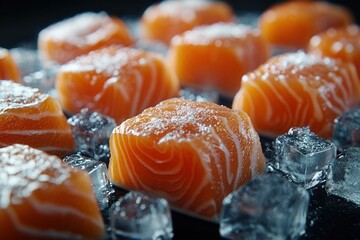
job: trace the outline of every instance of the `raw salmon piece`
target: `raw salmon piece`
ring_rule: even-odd
[[[259,27],[263,36],[272,44],[282,47],[301,48],[305,48],[307,45],[311,37],[332,27],[342,27],[351,24],[353,21],[353,17],[350,11],[342,6],[320,1],[290,1],[288,2],[278,3],[262,13],[259,19]]]
[[[0,231],[2,240],[27,239],[25,240],[72,239],[100,239],[104,234],[104,225],[91,184],[90,178],[87,173],[73,169],[56,156],[46,154],[45,152],[32,148],[26,145],[16,144],[4,148],[0,148],[0,167],[1,171],[0,192]]]
[[[104,13],[98,13],[86,12],[54,24],[44,29],[39,33],[38,40],[38,47],[41,59],[45,65],[58,64],[63,64],[79,56],[90,52],[90,51],[114,44],[129,46],[133,44],[134,40],[126,24],[120,19],[115,17],[111,17]]]
[[[172,38],[176,35],[191,29],[197,26],[211,24],[219,22],[234,22],[236,18],[232,8],[224,2],[217,1],[199,0],[195,1],[191,0],[178,1],[168,0],[150,6],[146,10],[140,20],[139,27],[139,34],[142,39],[154,40],[169,44]]]
[[[20,82],[21,80],[21,75],[19,67],[17,65],[12,57],[10,53],[7,49],[1,48],[0,49],[0,79],[3,80],[12,80],[15,82]]]
[[[18,83],[4,80],[0,82],[0,147],[2,147],[17,143],[25,144],[59,156],[63,156],[72,152],[75,146],[70,126],[68,125],[67,120],[61,109],[60,104],[52,97],[47,94],[41,92],[37,89],[24,86]]]
[[[272,58],[257,69],[245,75],[242,80],[242,86],[233,101],[233,109],[243,110],[248,114],[252,121],[256,130],[261,134],[265,135],[274,136],[286,133],[292,127],[300,127],[309,126],[311,131],[319,135],[324,138],[330,138],[332,135],[334,119],[347,111],[360,105],[360,81],[353,64],[344,62],[329,58],[322,58],[314,55],[310,55],[300,52],[281,55]]]
[[[60,102],[64,110],[72,114],[79,113],[82,108],[88,108],[89,110],[98,112],[114,118],[118,124],[128,118],[138,114],[148,107],[153,106],[165,99],[178,96],[179,92],[179,83],[174,73],[168,68],[163,57],[146,51],[116,46],[111,46],[90,53],[80,57],[62,66],[59,71],[56,82],[56,87],[58,91]]]
[[[218,24],[209,25],[195,28],[173,38],[169,50],[169,57],[172,68],[174,68],[181,84],[187,86],[198,88],[212,88],[224,95],[232,98],[240,88],[242,75],[256,68],[270,57],[270,48],[268,44],[260,35],[258,30],[245,25],[238,25],[230,23],[216,23]]]
[[[249,118],[246,113],[208,102],[198,102],[177,98],[162,101],[157,106],[147,109],[142,113],[133,118],[127,120],[113,130],[110,140],[110,146],[111,156],[109,166],[109,172],[110,178],[113,183],[126,189],[140,190],[166,198],[174,208],[182,210],[189,214],[210,220],[216,220],[219,216],[222,201],[225,196],[247,182],[253,177],[263,172],[265,163],[258,135],[255,131]]]
[[[358,74],[360,74],[360,28],[356,25],[352,25],[345,27],[336,29],[332,28],[326,31],[312,37],[308,46],[308,52],[314,54],[324,57],[331,57],[340,59],[344,61],[351,62],[356,66]]]

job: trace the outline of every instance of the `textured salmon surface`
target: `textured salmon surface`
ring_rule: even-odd
[[[313,55],[309,55],[300,51],[296,53],[292,53],[276,56],[271,59],[257,69],[245,75],[242,80],[242,87],[234,98],[233,105],[233,109],[243,110],[248,114],[252,121],[256,130],[261,134],[273,136],[286,133],[292,127],[300,127],[309,126],[312,131],[324,138],[330,138],[332,135],[334,119],[347,111],[360,105],[360,82],[355,68],[353,64],[344,62],[329,58],[323,58]]]
[[[232,110],[226,107],[207,102],[198,102],[176,98],[160,102],[156,107],[148,108],[142,113],[133,118],[129,119],[113,130],[110,140],[111,156],[109,166],[109,173],[111,181],[116,185],[129,189],[142,190],[168,199],[172,206],[187,213],[207,219],[216,220],[220,212],[221,202],[225,196],[247,182],[253,177],[264,171],[265,163],[258,135],[254,129],[250,120],[244,112]]]
[[[0,81],[0,147],[2,147],[17,143],[25,144],[59,156],[63,156],[73,151],[75,146],[70,127],[58,101],[47,94],[41,92],[37,89],[32,88],[10,81]]]
[[[90,51],[114,44],[129,46],[133,44],[134,40],[126,24],[119,18],[109,16],[104,13],[100,13],[84,12],[73,17],[54,24],[44,29],[39,33],[38,40],[38,47],[41,58],[45,65],[56,64],[63,64],[79,56],[90,52]]]
[[[308,46],[308,52],[314,54],[325,57],[331,57],[340,59],[344,61],[351,62],[356,66],[358,74],[360,74],[360,28],[356,25],[351,25],[346,27],[340,28],[332,28],[326,31],[312,37]]]
[[[165,99],[178,96],[179,92],[179,83],[175,75],[166,64],[164,59],[160,56],[152,53],[140,50],[115,46],[111,46],[90,53],[76,59],[61,67],[57,76],[56,87],[58,91],[60,102],[64,110],[72,114],[78,113],[83,107],[109,116],[113,118],[119,123],[142,112],[146,108],[155,105]]]
[[[2,240],[27,239],[25,240],[46,239],[100,239],[104,234],[104,223],[93,192],[90,179],[87,173],[73,169],[67,165],[59,158],[53,155],[49,155],[44,152],[25,145],[15,144],[4,148],[0,148],[0,167],[1,171],[0,192],[0,231]]]
[[[173,38],[169,50],[169,60],[172,67],[175,71],[182,85],[205,89],[213,89],[228,97],[233,97],[239,89],[241,85],[241,77],[246,73],[257,68],[261,64],[265,62],[270,56],[270,49],[269,45],[261,36],[258,30],[249,27],[245,25],[238,25],[230,23],[219,23],[195,28]]]
[[[217,1],[197,0],[199,1],[186,0],[184,1],[163,1],[160,3],[155,4],[147,8],[140,20],[140,29],[139,33],[141,38],[146,39],[159,41],[168,44],[175,35],[179,34],[198,26],[211,24],[219,22],[234,22],[236,18],[232,8],[224,2]]]
[[[305,48],[312,36],[333,27],[342,27],[351,24],[353,21],[353,17],[350,11],[347,9],[338,5],[320,1],[291,1],[277,4],[262,13],[259,19],[259,27],[263,36],[272,44],[283,47],[300,48]]]
[[[0,49],[0,80],[12,80],[15,82],[20,82],[21,78],[21,73],[19,68],[12,57],[10,53],[7,49],[1,48]]]

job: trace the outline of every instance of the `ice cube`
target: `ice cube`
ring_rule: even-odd
[[[275,175],[269,175],[265,174],[257,177],[244,186],[229,194],[223,201],[220,223],[220,236],[230,239],[293,239],[298,238],[305,233],[307,212],[309,204],[309,194],[306,190],[282,177]]]
[[[341,150],[351,146],[360,146],[360,108],[351,111],[344,114],[336,119],[335,118],[334,124],[333,139],[337,147]]]
[[[34,72],[28,75],[23,77],[23,81],[24,85],[31,86],[29,87],[37,88],[42,91],[48,93],[52,93],[55,88],[55,83],[57,71],[58,67],[51,67],[53,68],[44,69]]]
[[[168,51],[168,47],[163,43],[157,41],[145,40],[138,40],[136,43],[136,47],[143,50],[156,53],[162,55],[162,56],[166,56]]]
[[[326,190],[330,193],[339,196],[356,203],[356,204],[360,204],[360,147],[351,147],[344,150],[344,152],[339,155],[331,165],[329,171],[326,184]]]
[[[173,235],[172,219],[168,202],[164,199],[160,198],[153,198],[142,193],[133,191],[120,198],[112,207],[112,211],[110,215],[110,222],[112,229],[112,233],[113,239],[140,239],[145,240],[172,239]]]
[[[237,22],[239,22],[243,24],[248,25],[252,27],[257,28],[258,24],[258,20],[259,20],[260,13],[252,12],[242,12],[238,14],[237,18]]]
[[[19,66],[22,76],[26,76],[30,74],[41,70],[42,66],[40,60],[39,61],[38,51],[34,49],[22,47],[17,47],[19,48],[14,48],[10,50],[10,53],[16,64]]]
[[[187,99],[199,102],[212,102],[217,103],[219,100],[219,95],[216,91],[212,90],[199,90],[192,88],[184,88],[180,90],[180,97],[184,99]]]
[[[110,182],[107,168],[105,163],[83,155],[80,153],[76,153],[78,154],[73,154],[65,157],[63,162],[66,162],[74,168],[80,169],[88,172],[92,183],[93,189],[97,198],[100,209],[106,209],[109,205],[109,199],[111,194],[115,192]]]
[[[109,139],[113,129],[117,126],[113,119],[97,112],[93,112],[86,109],[82,109],[80,113],[73,116],[68,119],[68,123],[72,126],[72,130],[77,146],[77,150],[81,152],[98,160],[102,160],[107,161],[110,155],[109,146]]]
[[[328,167],[331,162],[336,158],[336,145],[331,141],[322,139],[315,134],[307,127],[301,128],[291,128],[288,133],[277,137],[274,143],[274,158],[269,161],[277,169],[283,172],[293,181],[306,188],[310,188],[325,181]]]

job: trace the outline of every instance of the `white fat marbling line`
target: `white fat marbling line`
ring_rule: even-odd
[[[39,229],[32,227],[28,226],[21,222],[14,209],[13,211],[12,207],[9,207],[5,209],[5,211],[8,215],[10,219],[13,223],[13,225],[18,231],[23,233],[24,234],[36,237],[40,237],[44,238],[46,237],[50,238],[65,239],[73,239],[75,240],[86,239],[78,235],[70,233],[71,232],[65,232],[53,230],[47,230]]]
[[[289,122],[293,122],[292,119],[293,118],[292,114],[292,110],[289,105],[287,101],[274,85],[274,81],[269,81],[268,79],[264,79],[262,82],[263,84],[267,86],[270,91],[271,91],[277,100],[281,103],[283,107],[282,109],[282,113],[277,113],[278,117],[282,116],[286,118],[284,119],[277,124],[279,124],[283,125],[288,123]],[[283,112],[286,111],[286,114]],[[268,100],[269,102],[271,101],[269,100]]]
[[[67,186],[67,191],[71,193],[72,195],[77,196],[81,198],[85,199],[90,202],[96,203],[97,205],[97,201],[94,193],[92,191],[90,194],[86,192],[84,192],[74,188],[73,185],[74,184],[70,181],[66,181],[62,184],[66,184],[64,185]]]
[[[231,158],[236,158],[240,161],[237,162],[241,162],[242,158],[240,158],[241,154],[240,155],[241,149],[240,142],[238,137],[233,130],[229,125],[228,120],[224,117],[219,117],[220,122],[224,125],[226,130],[230,136],[234,145],[235,145],[237,155],[232,157],[228,149],[222,144],[221,145],[220,149],[222,149],[225,155],[226,163],[225,167],[227,178],[227,183],[232,186],[234,178],[234,173],[232,172],[231,165]],[[219,140],[222,142],[222,141],[219,136]],[[220,174],[222,169],[219,169]],[[224,147],[224,149],[221,148]]]
[[[241,149],[241,144],[239,140],[237,147],[237,151],[238,159],[241,161],[238,161],[238,168],[237,168],[234,182],[233,187],[232,189],[234,190],[239,187],[238,186],[242,175],[243,162],[242,159],[244,159],[244,152],[242,148]],[[247,133],[245,125],[245,121],[239,116],[237,116],[238,122],[238,130],[241,135],[241,136],[246,137],[247,135]],[[246,142],[248,142],[247,140]]]
[[[109,88],[113,87],[120,92],[123,97],[126,101],[129,101],[130,99],[129,91],[127,91],[127,89],[121,86],[118,82],[123,81],[118,76],[114,76],[105,81],[105,82],[101,91],[94,96],[94,101],[96,102],[103,98]]]
[[[309,86],[308,81],[305,79],[299,78],[299,82],[304,90],[305,91],[307,92],[309,96],[312,103],[313,108],[314,108],[313,117],[316,121],[320,121],[325,117],[321,108],[321,104],[319,103],[318,94],[318,90],[313,88],[314,87]]]
[[[142,180],[141,176],[136,175],[135,171],[133,174],[137,177],[137,180],[143,189],[150,192],[157,192],[161,195],[164,195],[164,192],[165,192],[168,200],[173,202],[177,201],[182,198],[183,198],[185,194],[191,190],[192,191],[194,190],[192,189],[191,189],[193,180],[195,175],[193,174],[191,175],[191,179],[183,179],[183,176],[179,174],[174,176],[176,176],[177,181],[175,185],[177,185],[177,189],[173,189],[174,191],[178,190],[182,190],[180,194],[171,194],[160,189],[153,189],[147,182]],[[145,162],[142,162],[139,156],[136,160],[143,163],[140,163],[145,167],[147,167]],[[154,176],[159,174],[154,168]],[[183,168],[184,166],[183,164],[182,164],[178,167]],[[183,163],[184,161],[179,161],[179,163]],[[170,181],[167,177],[166,181]],[[129,159],[135,159],[130,157]],[[171,176],[166,174],[165,176]],[[174,180],[174,177],[170,179]]]
[[[51,135],[58,134],[63,134],[67,135],[67,134],[71,133],[70,127],[69,129],[64,130],[54,129],[30,130],[16,130],[0,131],[0,134],[5,135],[38,135],[53,134]]]
[[[330,110],[331,110],[339,116],[344,112],[345,104],[345,102],[340,98],[338,96],[335,91],[336,86],[335,88],[334,84],[332,84],[326,87],[327,88],[323,87],[319,88],[319,96],[323,99],[324,103],[325,106]],[[327,95],[327,94],[331,94],[334,100],[334,102],[331,101]],[[334,104],[336,104],[342,108],[337,108]]]
[[[201,182],[201,183],[196,186],[190,185],[192,188],[190,189],[185,189],[187,190],[183,192],[188,192],[189,190],[192,192],[191,197],[184,202],[183,207],[187,209],[191,208],[190,207],[198,197],[201,193],[203,189],[210,185],[209,178],[205,177],[204,177]],[[192,174],[192,178],[196,175],[194,174],[196,173]],[[192,181],[189,182],[192,183]],[[213,199],[212,199],[213,201],[215,200]]]
[[[134,88],[136,89],[133,94],[132,98],[131,99],[132,102],[128,104],[130,104],[130,116],[135,116],[137,112],[137,109],[139,105],[142,96],[141,95],[141,91],[144,87],[144,81],[145,81],[144,77],[140,71],[138,70],[135,71],[132,71],[132,75],[134,76],[132,80],[135,84]]]
[[[157,167],[172,161],[174,153],[173,152],[175,151],[168,151],[172,153],[171,154],[165,158],[163,156],[161,159],[157,159],[153,157],[154,156],[147,153],[150,152],[146,149],[150,149],[152,148],[148,148],[139,140],[135,140],[136,142],[136,147],[135,147],[130,150],[132,154],[131,155],[140,163],[142,167],[148,170],[152,173],[160,176],[175,175],[179,174],[181,171],[183,167],[180,161],[177,166],[170,168],[172,169],[165,170],[157,169]],[[157,164],[156,167],[153,167],[148,164],[150,161]],[[154,148],[159,148],[155,145],[151,146]],[[141,153],[142,156],[141,155],[137,153]]]
[[[248,122],[250,125],[249,132],[248,132],[250,140],[252,141],[252,144],[248,144],[251,146],[250,155],[249,153],[250,161],[250,165],[252,177],[253,177],[259,174],[259,172],[257,172],[257,166],[259,163],[261,158],[259,157],[263,154],[262,151],[261,146],[259,146],[252,140],[257,139],[259,143],[260,142],[259,137],[257,133],[254,129],[251,123],[250,118],[248,118]]]
[[[347,86],[348,90],[347,94],[344,97],[345,101],[347,102],[347,106],[350,107],[354,107],[353,104],[355,104],[351,101],[354,96],[359,96],[360,89],[359,87],[360,85],[356,85],[356,88],[352,83],[351,79],[356,79],[359,81],[360,81],[359,77],[358,79],[356,68],[352,66],[353,67],[349,68],[349,71],[344,70],[346,69],[341,69],[340,72],[342,77],[344,81],[344,83],[339,85],[343,86]]]
[[[304,112],[302,107],[303,99],[296,91],[296,90],[289,86],[287,79],[284,77],[278,77],[278,80],[281,84],[289,93],[295,100],[297,104],[296,107],[295,114],[292,115],[292,114],[289,116],[293,116],[294,119],[300,119],[299,122],[299,124],[303,125],[306,119]],[[308,109],[308,106],[307,107]]]
[[[155,62],[153,59],[149,59],[145,60],[145,62],[150,69],[150,78],[148,81],[152,83],[149,88],[144,92],[146,92],[146,96],[140,96],[144,98],[143,99],[142,102],[141,100],[139,106],[138,111],[141,111],[148,107],[151,101],[151,98],[157,95],[158,97],[163,96],[162,91],[162,89],[160,92],[159,86],[163,87],[164,84],[158,84],[158,79],[160,79],[160,76],[158,76],[158,72],[156,67]],[[156,89],[158,94],[155,94],[155,91]]]
[[[204,145],[209,145],[213,147],[213,148],[220,149],[222,152],[225,158],[225,168],[226,168],[226,164],[228,164],[230,160],[230,154],[227,149],[223,143],[221,138],[217,135],[213,127],[210,127],[211,138],[216,142],[213,143],[209,142],[205,142]],[[213,159],[214,162],[215,160],[215,167],[216,165],[217,169],[211,169],[211,166],[208,166],[208,171],[215,171],[218,173],[220,180],[222,190],[224,188],[223,184],[225,180],[224,180],[222,174],[224,169],[225,171],[227,170],[222,168],[224,167],[224,166],[220,160],[221,160],[221,156],[215,156],[213,155],[211,159]]]
[[[130,110],[129,112],[130,116],[134,116],[149,106],[152,98],[156,96],[160,99],[165,95],[164,91],[165,91],[163,84],[159,84],[159,77],[158,70],[155,64],[155,60],[148,57],[147,59],[139,60],[138,64],[146,64],[146,67],[150,68],[150,78],[146,78],[140,70],[136,69],[132,69],[131,74],[132,76],[131,81],[136,82],[134,87],[138,91],[129,91],[128,87],[123,82],[129,80],[123,79],[121,75],[117,77],[113,77],[109,79],[105,82],[104,86],[100,92],[94,97],[94,101],[97,102],[106,97],[109,97],[109,88],[114,88],[115,91],[111,91],[113,95],[109,98],[112,98],[114,102],[119,99],[117,93],[120,93],[121,98],[130,103]],[[140,90],[144,88],[145,81],[149,83],[150,87],[145,91],[145,95],[140,94],[144,92]],[[110,112],[110,102],[106,108],[106,112]],[[115,111],[114,115],[118,115]],[[155,90],[157,91],[155,95]]]
[[[116,134],[115,135],[113,139],[114,144],[112,150],[116,151],[111,155],[115,157],[111,160],[113,160],[113,163],[116,163],[117,167],[116,168],[120,177],[122,182],[124,182],[124,178],[123,178],[121,169],[124,168],[131,181],[132,184],[137,188],[141,187],[140,186],[137,180],[137,178],[134,174],[134,169],[130,161],[126,161],[127,156],[129,156],[129,151],[127,147],[122,146],[120,145],[130,141],[128,136],[124,135],[120,135]],[[122,149],[122,151],[118,151],[118,149]],[[120,162],[124,163],[122,164],[124,165],[120,165]]]
[[[266,121],[271,121],[272,119],[272,113],[271,109],[272,109],[270,100],[269,100],[265,91],[254,82],[256,81],[250,81],[252,80],[248,81],[245,83],[250,85],[249,86],[258,92],[261,97],[262,95],[264,107],[266,114],[262,117],[264,117]],[[253,107],[254,110],[255,108],[255,106],[253,101],[252,100],[251,104]],[[243,93],[245,93],[244,91]],[[249,97],[250,99],[250,96]]]
[[[102,228],[103,226],[101,219],[102,218],[95,219],[86,214],[85,214],[78,210],[70,206],[59,205],[51,203],[45,203],[40,201],[33,196],[28,198],[28,201],[32,207],[34,207],[38,213],[40,213],[44,215],[50,214],[55,215],[61,215],[70,214],[77,217],[77,218],[87,220],[99,228]]]
[[[43,112],[36,114],[25,114],[21,113],[7,112],[7,115],[11,117],[15,117],[24,119],[33,120],[40,120],[44,118],[54,118],[65,117],[61,111],[57,111],[59,112]]]

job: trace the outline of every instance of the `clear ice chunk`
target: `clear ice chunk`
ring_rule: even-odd
[[[109,143],[109,139],[113,129],[117,126],[114,119],[99,113],[90,111],[87,109],[82,109],[80,113],[74,115],[68,119],[68,123],[71,125],[78,151],[84,154],[94,158],[96,160],[100,160],[107,161],[110,156]]]
[[[249,240],[264,239],[296,239],[305,233],[306,223],[306,219],[309,203],[309,194],[306,190],[282,177],[275,175],[269,175],[265,174],[257,177],[252,180],[244,186],[229,194],[223,201],[220,223],[220,233],[222,237],[229,239],[245,239]]]
[[[337,147],[341,150],[351,146],[360,146],[360,108],[351,111],[343,114],[343,115],[335,119],[334,123],[333,140]]]
[[[184,99],[187,99],[199,102],[212,102],[217,103],[219,100],[219,93],[214,90],[199,90],[191,88],[184,88],[180,90],[180,97]]]
[[[259,17],[261,13],[251,12],[242,12],[238,14],[237,15],[237,22],[247,25],[252,26],[250,27],[256,28],[258,27],[258,23]]]
[[[20,69],[22,76],[26,76],[30,74],[41,70],[42,66],[38,55],[38,51],[34,49],[22,47],[18,47],[20,48],[16,48],[10,49],[10,53],[15,62],[18,66]]]
[[[166,56],[168,51],[168,47],[165,44],[158,41],[144,40],[138,40],[136,43],[136,47],[143,50],[156,53],[162,55],[162,56]]]
[[[80,153],[76,153],[78,154],[74,154],[64,157],[63,161],[67,163],[74,168],[80,169],[86,171],[89,175],[92,183],[94,194],[95,192],[100,209],[104,209],[109,206],[110,198],[111,194],[115,192],[110,182],[107,168],[105,163],[83,155]]]
[[[110,214],[110,222],[112,230],[112,235],[113,239],[154,240],[162,239],[163,240],[172,239],[173,235],[173,229],[170,208],[168,202],[162,198],[153,198],[142,193],[138,192],[132,191],[119,199],[112,207],[112,211]]]
[[[284,173],[293,181],[306,188],[310,188],[325,181],[329,164],[336,158],[336,145],[331,141],[322,139],[311,131],[307,126],[303,128],[291,128],[288,133],[277,137],[273,144],[274,144],[274,156],[270,163],[277,169]]]
[[[326,188],[327,192],[341,197],[351,201],[357,204],[360,204],[360,147],[351,147],[344,150],[336,159],[330,166],[329,173],[327,177]]]
[[[53,68],[44,69],[34,72],[28,75],[23,77],[23,81],[24,85],[31,86],[29,87],[37,88],[42,91],[48,93],[52,94],[50,93],[54,92],[57,71],[58,67],[51,67]]]

